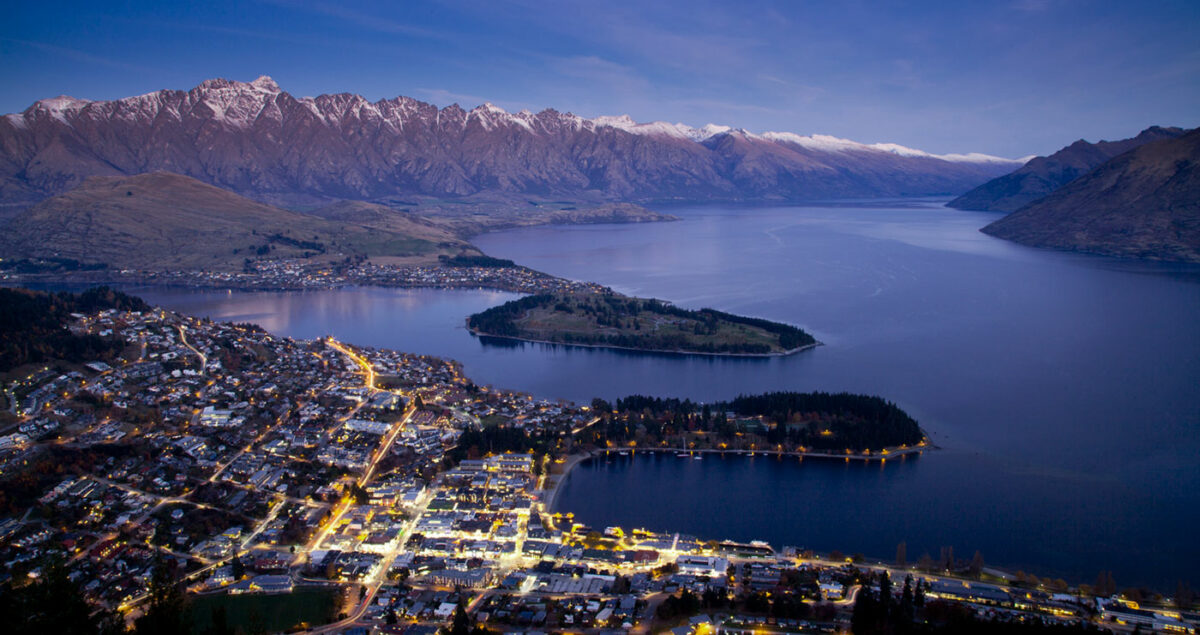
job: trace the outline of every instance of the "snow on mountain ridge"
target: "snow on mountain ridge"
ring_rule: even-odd
[[[190,106],[205,105],[214,120],[239,129],[251,127],[261,118],[280,122],[283,115],[276,100],[282,97],[295,99],[326,125],[337,128],[347,117],[362,120],[381,120],[389,127],[403,131],[405,117],[414,117],[425,103],[403,97],[373,103],[358,95],[348,95],[292,98],[269,76],[263,75],[250,82],[242,82],[220,78],[205,80],[186,94],[194,99]],[[616,116],[605,115],[587,119],[572,114],[543,111],[557,115],[560,122],[575,128],[613,128],[630,134],[665,137],[701,143],[718,135],[737,132],[751,140],[788,144],[822,152],[884,152],[907,157],[936,159],[959,163],[1002,163],[1023,164],[1028,158],[1014,160],[980,153],[951,154],[935,154],[893,143],[866,144],[829,135],[815,134],[805,136],[790,132],[767,132],[756,134],[743,129],[710,123],[698,128],[681,123],[658,121],[639,123],[627,114]],[[137,113],[152,119],[157,109],[171,109],[163,95],[174,91],[162,90],[112,101],[91,101],[64,96],[40,100],[24,113],[5,116],[13,125],[25,127],[29,110],[40,109],[69,126],[70,119],[89,105],[136,105],[125,117]],[[463,113],[462,125],[475,118],[487,131],[506,123],[536,135],[535,122],[544,127],[546,120],[525,110],[514,115],[489,101]],[[437,109],[436,120],[440,122],[445,111],[456,106]],[[182,114],[176,110],[171,110],[172,117],[178,120]],[[384,108],[385,104],[396,104],[402,108]]]
[[[1022,163],[1025,161],[1009,159],[980,153],[956,154],[944,154],[940,155],[892,143],[884,143],[866,144],[847,139],[826,135],[817,134],[806,136],[788,132],[765,132],[760,137],[777,142],[788,143],[810,149],[827,152],[868,151],[885,152],[901,156],[938,159],[951,162],[968,163]]]

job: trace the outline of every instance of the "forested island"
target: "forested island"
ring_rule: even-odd
[[[686,310],[657,299],[633,298],[610,293],[584,294],[541,294],[524,297],[470,316],[466,322],[472,332],[482,335],[561,344],[630,349],[651,352],[762,356],[787,354],[815,346],[818,341],[799,327],[757,318],[744,317],[710,309]]]

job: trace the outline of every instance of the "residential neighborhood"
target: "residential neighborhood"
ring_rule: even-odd
[[[0,439],[0,471],[10,484],[0,497],[0,561],[5,582],[40,576],[50,559],[57,557],[93,607],[134,619],[147,601],[155,567],[166,560],[193,598],[271,597],[323,592],[333,607],[321,623],[285,626],[316,632],[433,632],[463,612],[474,626],[495,631],[611,632],[839,632],[849,629],[860,594],[872,592],[909,611],[951,606],[986,619],[1101,624],[1116,631],[1144,628],[1194,633],[1200,615],[1145,609],[1125,598],[1098,597],[994,580],[963,580],[952,561],[935,571],[814,553],[802,548],[737,542],[641,528],[590,527],[551,507],[553,491],[583,456],[625,449],[585,447],[577,441],[608,412],[475,385],[456,363],[436,358],[347,345],[332,338],[304,341],[275,336],[251,325],[220,323],[156,309],[73,315],[72,332],[120,338],[127,344],[119,359],[63,369],[48,364],[3,387],[17,424]]]

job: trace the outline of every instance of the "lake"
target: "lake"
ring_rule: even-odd
[[[1118,585],[1148,584],[1172,591],[1178,578],[1199,586],[1200,542],[1194,540],[1200,509],[1200,266],[1134,262],[1032,249],[997,240],[976,231],[998,215],[950,210],[936,200],[851,202],[801,207],[686,207],[667,209],[684,220],[662,224],[535,227],[480,236],[474,241],[487,253],[560,276],[598,282],[622,292],[793,323],[810,331],[825,345],[790,357],[762,359],[667,356],[530,344],[488,346],[462,328],[465,316],[516,296],[500,292],[362,289],[297,293],[233,294],[144,289],[142,295],[171,308],[226,320],[258,322],[273,332],[304,338],[331,333],[348,342],[458,358],[475,381],[578,402],[638,393],[709,401],[771,390],[841,390],[884,395],[916,417],[941,449],[914,460],[872,465],[731,458],[688,462],[670,457],[586,464],[572,474],[556,504],[588,524],[672,529],[711,538],[752,539],[891,559],[899,541],[907,541],[909,560],[950,545],[964,559],[980,549],[989,564],[1090,583],[1100,570],[1113,570]]]

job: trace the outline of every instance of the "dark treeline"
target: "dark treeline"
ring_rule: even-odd
[[[6,270],[18,273],[61,273],[79,271],[96,271],[108,269],[108,265],[104,263],[84,263],[72,258],[49,257],[47,258],[25,259],[9,259],[0,261],[0,270]]]
[[[739,396],[732,401],[719,405],[742,415],[763,416],[779,424],[785,424],[807,420],[812,413],[826,414],[840,424],[837,433],[853,447],[870,447],[912,445],[918,443],[923,437],[918,423],[896,405],[877,396],[843,393],[814,392],[810,393],[774,392],[755,396]],[[821,436],[818,432],[809,444],[820,448]]]
[[[314,235],[314,240],[308,241],[298,239],[276,233],[267,237],[268,243],[273,242],[283,244],[302,249],[310,250],[322,253],[326,251],[325,243],[319,242],[318,237]]]
[[[897,598],[892,588],[892,582],[886,572],[879,576],[877,587],[873,585],[870,575],[857,595],[851,621],[851,631],[854,635],[981,634],[1091,633],[1106,632],[1093,625],[1067,624],[1043,621],[1037,618],[1021,620],[1007,619],[1003,616],[988,620],[976,617],[971,607],[956,602],[925,601],[924,586],[910,576],[906,578]]]
[[[517,299],[470,316],[467,321],[470,328],[492,335],[514,337],[520,333],[514,321],[529,310],[545,306],[554,301],[554,296],[547,294],[538,294]]]
[[[468,255],[444,256],[439,256],[440,263],[447,266],[472,267],[497,268],[509,268],[517,266],[513,260],[495,258],[483,255]]]
[[[0,588],[0,614],[5,616],[5,631],[15,635],[42,635],[52,633],[58,635],[117,635],[125,632],[125,626],[119,615],[108,611],[94,612],[85,600],[79,586],[68,578],[67,571],[60,561],[47,562],[42,568],[42,575],[30,583],[15,587],[8,583]]]
[[[459,438],[456,446],[448,452],[447,457],[451,464],[456,464],[465,459],[479,459],[489,454],[516,453],[532,452],[534,458],[534,472],[540,474],[542,457],[554,449],[552,440],[544,435],[530,435],[525,428],[501,426],[490,426],[479,429],[467,427]]]
[[[730,401],[702,404],[686,400],[635,395],[617,399],[615,409],[618,413],[602,431],[607,440],[619,445],[633,438],[637,427],[658,441],[674,435],[702,432],[713,443],[730,443],[749,434],[760,444],[833,451],[879,449],[920,443],[924,436],[917,422],[896,405],[879,397],[847,393],[814,393],[775,392],[752,396],[741,395]],[[747,426],[736,417],[761,417],[766,425]],[[596,399],[592,406],[602,412],[613,410],[613,405]]]
[[[76,362],[110,358],[123,348],[123,342],[115,338],[103,338],[93,335],[74,335],[67,328],[71,313],[89,314],[104,309],[143,311],[150,308],[143,300],[105,287],[96,287],[78,294],[38,292],[20,289],[0,289],[0,371],[6,371],[23,364],[59,359]]]

